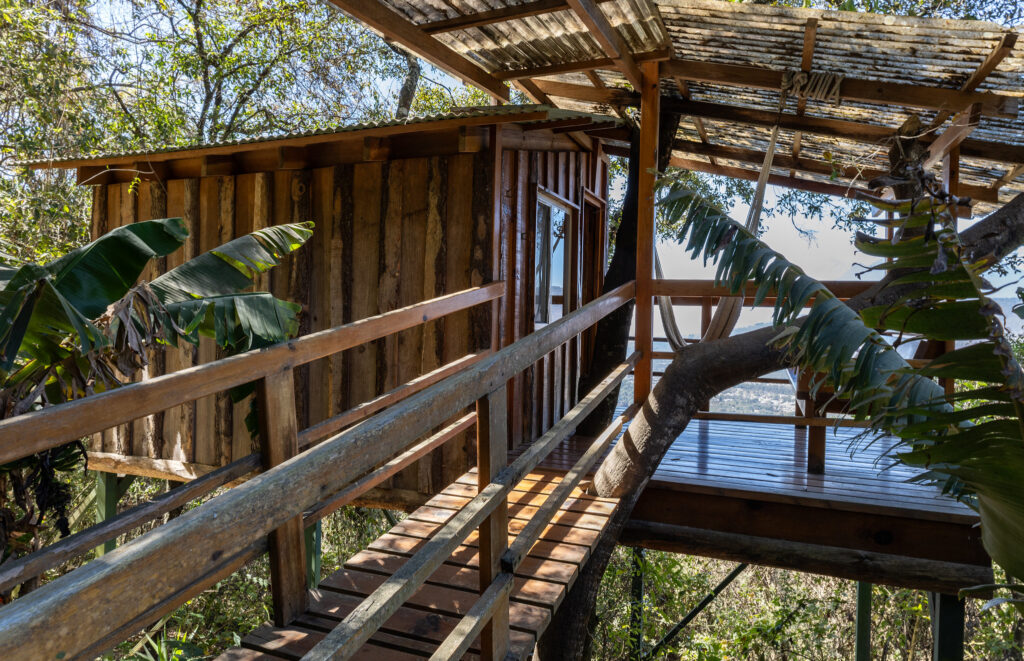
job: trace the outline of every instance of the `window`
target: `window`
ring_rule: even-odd
[[[564,285],[566,280],[565,239],[567,212],[564,208],[545,200],[537,203],[536,226],[535,319],[535,324],[544,324],[552,322],[562,316],[564,296]]]

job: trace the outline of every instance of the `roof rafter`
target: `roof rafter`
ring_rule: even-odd
[[[493,96],[505,101],[510,101],[510,93],[506,85],[472,62],[452,50],[394,11],[375,0],[329,0],[336,6],[354,18],[381,33],[387,38],[399,43],[414,53],[468,83],[481,88]]]
[[[980,121],[980,110],[977,105],[972,105],[967,109],[957,114],[954,118],[951,126],[934,140],[928,147],[928,154],[922,164],[924,168],[928,168],[937,163],[953,150],[958,148],[968,137],[978,125]]]
[[[982,104],[982,114],[1016,118],[1018,111],[1018,98],[992,93],[983,93],[917,85],[844,78],[842,82],[841,95],[844,100],[936,110],[949,110],[956,113],[974,103]],[[688,80],[731,86],[772,90],[781,90],[784,71],[765,68],[684,60],[671,60],[662,64],[664,75],[684,77]]]
[[[835,176],[848,180],[860,180],[865,182],[887,173],[880,169],[861,167],[854,165],[840,165],[830,162],[805,158],[798,158],[776,153],[772,163],[773,167],[784,168],[805,173],[829,176]],[[676,140],[673,144],[673,151],[704,156],[710,159],[717,158],[760,165],[764,162],[765,154],[758,150],[722,145],[711,145],[685,140]],[[960,194],[977,201],[989,203],[999,202],[997,197],[989,187],[960,184]]]
[[[568,0],[569,5],[580,20],[590,31],[592,36],[602,48],[607,56],[615,61],[618,67],[635,89],[640,89],[642,77],[639,67],[630,52],[628,46],[618,32],[610,23],[605,15],[594,0]]]
[[[861,187],[798,178],[793,176],[770,174],[768,178],[769,184],[810,192],[854,199],[860,199],[862,194],[873,195],[870,191]],[[730,166],[716,165],[699,160],[671,157],[669,165],[685,169],[751,181],[757,181],[760,175],[758,170]],[[966,208],[960,208],[960,215],[970,217],[970,210]]]
[[[515,80],[525,78],[542,77],[568,73],[592,71],[596,69],[617,70],[619,63],[610,57],[585,60],[564,62],[535,68],[496,71],[491,75],[500,80]],[[672,51],[668,49],[659,49],[631,55],[635,62],[658,61],[664,61],[672,58]]]
[[[990,190],[997,191],[1002,187],[1014,181],[1019,176],[1024,173],[1024,165],[1016,165],[1008,170],[1005,174],[990,185]]]
[[[979,67],[961,86],[959,90],[967,92],[974,91],[999,64],[1006,57],[1010,54],[1019,36],[1015,33],[1011,32],[1004,35]],[[930,126],[933,129],[939,127],[948,119],[951,113],[944,110],[937,113]]]

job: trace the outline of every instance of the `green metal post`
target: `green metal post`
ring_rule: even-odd
[[[932,657],[933,661],[964,661],[965,614],[964,601],[956,595],[929,592],[929,600],[933,638],[933,648]]]
[[[97,523],[113,518],[117,513],[117,506],[120,494],[117,474],[106,472],[96,472],[96,484],[95,488],[96,494],[96,519]],[[110,552],[116,548],[116,539],[111,539],[96,548],[97,557]]]
[[[644,613],[643,609],[644,589],[644,549],[639,547],[631,547],[631,598],[629,614],[629,642],[630,648],[629,659],[637,661],[643,657],[643,635]]]
[[[871,657],[871,610],[872,584],[865,582],[857,581],[857,590],[856,619],[855,661],[870,661]]]
[[[318,587],[321,579],[322,557],[322,522],[318,521],[305,529],[305,543],[307,575],[307,585],[309,589],[314,589]]]

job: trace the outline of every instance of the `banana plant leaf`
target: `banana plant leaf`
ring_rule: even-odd
[[[254,284],[254,277],[279,264],[283,257],[303,244],[312,234],[312,222],[271,226],[228,242],[206,253],[200,255],[156,278],[150,284],[151,289],[164,304],[217,296],[244,290]]]
[[[46,265],[26,264],[10,275],[0,296],[0,368],[9,371],[20,353],[34,359],[58,361],[68,353],[60,344],[70,335],[82,351],[87,352],[105,343],[105,338],[91,321],[128,292],[151,259],[169,254],[182,245],[188,234],[180,217],[136,223],[118,228]]]

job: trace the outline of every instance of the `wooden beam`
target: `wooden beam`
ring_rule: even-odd
[[[819,20],[813,17],[808,19],[805,25],[803,48],[801,62],[801,72],[810,73],[813,63],[814,45],[815,47],[818,21]],[[802,135],[799,131],[794,134],[791,152],[793,158],[798,158],[801,150],[801,141]],[[796,115],[800,116],[804,115],[806,107],[806,97],[799,97],[798,101]],[[791,171],[789,176],[793,176],[795,172]]]
[[[772,163],[774,167],[786,168],[792,172],[801,172],[838,177],[843,179],[867,181],[887,173],[882,169],[864,168],[851,165],[843,166],[833,163],[805,158],[795,158],[777,153]],[[676,140],[673,145],[674,151],[700,155],[713,159],[717,158],[750,163],[759,165],[764,162],[764,153],[756,150],[730,146],[706,144],[692,141]],[[961,185],[959,194],[969,197],[973,200],[988,203],[998,203],[998,195],[988,187],[973,185]]]
[[[985,566],[914,558],[905,556],[761,537],[646,521],[630,520],[626,525],[620,540],[621,544],[762,565],[857,580],[867,580],[880,584],[953,593],[963,588],[991,582],[992,569]]]
[[[1016,118],[1018,110],[1018,98],[992,93],[983,93],[917,85],[843,78],[840,94],[843,100],[886,105],[896,105],[925,109],[959,111],[972,104],[982,104],[982,114]],[[688,80],[731,86],[772,90],[781,90],[784,71],[756,67],[675,59],[662,64],[664,73],[669,76],[681,76]]]
[[[643,64],[643,77],[639,143],[637,168],[639,172],[637,186],[638,192],[636,262],[635,348],[641,354],[634,370],[634,403],[643,403],[650,394],[652,373],[653,302],[652,294],[655,209],[655,172],[658,166],[660,107],[659,64],[651,62]]]
[[[617,62],[610,58],[597,58],[589,60],[559,63],[542,67],[494,72],[494,77],[500,80],[517,80],[525,78],[539,77],[600,69],[617,69]]]
[[[989,54],[977,70],[975,70],[961,86],[959,90],[967,92],[974,91],[1011,51],[1015,45],[1018,35],[1011,32],[1003,35],[999,42]],[[942,125],[949,117],[951,112],[944,110],[937,113],[930,125],[930,129],[935,129]]]
[[[422,31],[429,35],[468,29],[513,20],[565,10],[569,8],[568,4],[563,0],[537,0],[527,3],[503,7],[496,9],[464,15],[423,24],[419,26]]]
[[[950,152],[958,148],[978,125],[980,121],[980,108],[975,104],[957,114],[950,127],[928,146],[928,154],[923,163],[923,167],[927,169],[941,160]]]
[[[700,117],[717,121],[724,121],[770,128],[777,123],[784,129],[866,143],[877,144],[889,139],[896,131],[888,127],[846,120],[779,114],[774,111],[744,108],[720,104],[693,101],[666,97],[663,101],[665,107],[681,114]],[[636,106],[639,102],[639,95],[619,89],[599,89],[588,86],[548,81],[536,81],[537,85],[549,95],[599,104],[614,106]],[[1024,164],[1024,147],[1002,143],[967,139],[961,145],[961,156],[1010,164]],[[922,141],[929,141],[926,136]]]
[[[617,66],[635,89],[640,89],[642,76],[640,69],[630,52],[629,47],[598,6],[595,0],[568,0],[569,5],[577,16],[590,32],[592,37],[597,41],[608,57],[614,60]]]
[[[527,69],[520,69],[504,71],[496,71],[492,75],[501,80],[515,80],[525,78],[541,77],[576,72],[588,72],[597,69],[616,69],[620,66],[614,58],[606,57],[575,61],[562,62],[552,65]],[[635,62],[658,61],[667,61],[673,56],[670,49],[658,49],[631,55]]]
[[[779,123],[779,128],[873,144],[878,144],[892,137],[895,131],[887,127],[851,121],[804,116],[800,117],[790,114],[779,114],[773,111],[757,110],[724,105],[665,98],[665,106],[683,114],[695,115],[708,119],[767,127]],[[962,156],[1011,164],[1024,164],[1024,147],[1002,143],[975,140],[967,138],[960,145]],[[927,137],[921,141],[928,141]]]
[[[508,87],[478,66],[435,39],[397,13],[376,0],[329,0],[336,6],[351,16],[392,40],[402,45],[414,53],[467,83],[478,87],[495,97],[506,102],[511,101]]]
[[[1024,165],[1016,165],[1008,170],[1005,174],[990,185],[990,190],[998,192],[999,188],[1009,184],[1019,176],[1024,173]]]

